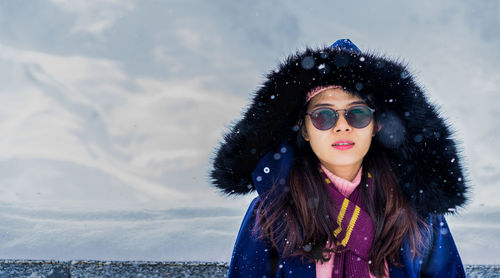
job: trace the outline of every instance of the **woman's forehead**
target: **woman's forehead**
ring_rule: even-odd
[[[352,102],[356,102],[363,101],[360,97],[342,89],[338,88],[339,89],[329,89],[322,92],[312,98],[310,102],[310,106],[320,103],[326,103],[330,104],[334,106],[342,105],[346,105]]]

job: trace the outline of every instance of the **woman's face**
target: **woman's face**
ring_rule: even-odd
[[[347,122],[344,116],[344,111],[338,111],[339,117],[334,127],[328,130],[319,130],[312,124],[310,116],[305,116],[305,124],[302,129],[302,134],[305,140],[310,142],[311,147],[321,163],[328,169],[334,173],[338,172],[353,171],[358,171],[363,159],[369,149],[374,132],[374,120],[372,119],[369,125],[360,129],[351,127]],[[307,112],[311,112],[318,107],[328,107],[334,109],[346,109],[352,106],[357,105],[364,104],[364,101],[359,97],[351,95],[342,89],[329,89],[322,92],[313,97],[310,101],[307,108]],[[336,143],[340,141],[352,142],[351,146],[337,146]]]

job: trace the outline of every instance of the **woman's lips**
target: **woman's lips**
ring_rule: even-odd
[[[346,150],[352,148],[354,146],[354,142],[346,140],[341,140],[343,141],[338,141],[331,145],[335,148],[339,150]]]
[[[353,147],[353,145],[336,145],[334,146],[333,147],[340,150],[345,150],[349,149]]]

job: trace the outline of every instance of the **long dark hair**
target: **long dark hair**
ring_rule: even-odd
[[[330,259],[329,252],[336,252],[335,247],[331,249],[326,247],[326,242],[336,242],[332,233],[337,227],[328,212],[332,207],[331,201],[317,169],[319,161],[308,143],[299,131],[296,140],[296,151],[287,182],[283,185],[274,187],[262,199],[258,207],[258,214],[254,232],[270,241],[276,250],[281,250],[282,257],[289,257],[300,256],[312,262],[320,261],[324,262]],[[370,255],[370,271],[378,277],[385,275],[385,261],[401,267],[399,252],[405,238],[408,238],[409,247],[412,252],[412,259],[417,255],[421,255],[426,244],[425,239],[429,229],[423,220],[407,200],[398,185],[394,166],[375,136],[368,151],[363,160],[363,171],[361,185],[366,181],[367,172],[371,173],[374,179],[375,193],[372,200],[369,196],[368,188],[364,186],[360,187],[362,198],[372,219],[375,233]],[[303,114],[307,106],[301,110],[301,119],[300,124],[304,122]],[[377,122],[375,117],[375,129]]]

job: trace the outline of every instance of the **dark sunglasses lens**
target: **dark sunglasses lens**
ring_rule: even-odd
[[[353,107],[348,110],[347,115],[347,121],[352,127],[357,128],[363,128],[367,126],[368,126],[372,118],[372,112],[368,107],[364,106],[356,106],[358,107]]]
[[[319,109],[314,111],[311,115],[311,120],[314,126],[318,129],[323,130],[327,130],[333,127],[337,121],[337,117],[336,112],[330,109]]]

